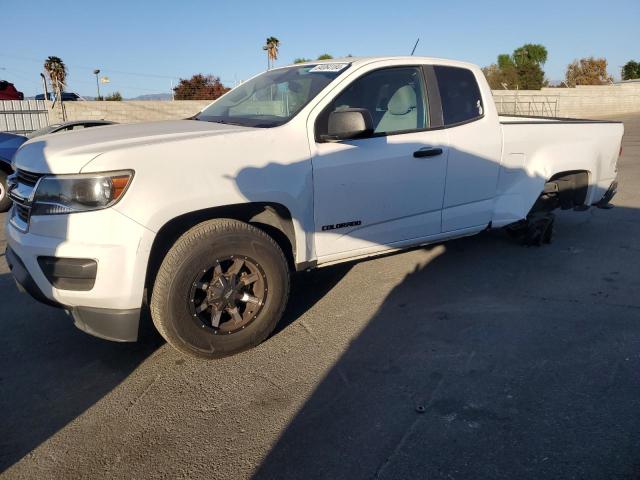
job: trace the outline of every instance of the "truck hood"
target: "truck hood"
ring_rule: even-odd
[[[80,172],[84,166],[99,155],[111,151],[142,145],[176,141],[205,136],[214,136],[253,130],[252,128],[225,124],[191,120],[167,121],[103,126],[89,128],[73,132],[51,134],[35,138],[23,144],[16,154],[14,160],[16,168],[38,173],[53,173],[60,174]]]

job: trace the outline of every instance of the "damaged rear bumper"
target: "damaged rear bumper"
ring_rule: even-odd
[[[605,193],[601,200],[593,205],[599,208],[609,209],[613,207],[613,205],[609,203],[614,197],[617,193],[618,183],[617,181],[613,181],[610,186]]]

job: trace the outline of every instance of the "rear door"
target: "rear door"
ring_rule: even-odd
[[[496,115],[487,115],[476,76],[472,70],[460,67],[435,65],[434,70],[442,106],[443,123],[449,137],[449,152],[442,217],[442,231],[445,232],[487,225],[491,221],[500,165],[502,142],[501,132]]]
[[[441,231],[441,212],[447,161],[446,132],[441,129],[431,130],[428,104],[423,69],[419,66],[399,66],[373,70],[363,74],[344,89],[322,110],[315,121],[315,141],[312,146],[316,252],[320,261],[330,256],[347,257],[383,249],[387,245],[437,234]],[[369,138],[336,142],[322,142],[318,140],[326,130],[329,112],[342,108],[367,108],[373,117],[375,133]]]

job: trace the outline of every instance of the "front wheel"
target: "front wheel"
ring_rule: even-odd
[[[8,196],[7,185],[7,173],[0,170],[0,212],[5,212],[9,209],[11,205],[11,201]]]
[[[201,223],[185,233],[168,252],[158,272],[152,294],[151,311],[154,324],[163,337],[176,349],[189,355],[207,358],[224,357],[258,345],[272,332],[283,313],[289,294],[289,270],[284,254],[276,242],[264,232],[246,223],[229,219],[217,219]]]

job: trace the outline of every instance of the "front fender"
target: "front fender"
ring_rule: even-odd
[[[127,193],[114,208],[152,231],[157,232],[172,219],[195,211],[238,204],[260,202],[281,204],[290,211],[295,232],[296,262],[301,263],[314,258],[313,239],[312,168],[306,138],[289,131],[284,126],[270,129],[257,129],[210,138],[206,137],[139,146],[106,153],[96,158],[82,172],[127,169],[133,169],[135,174]]]

